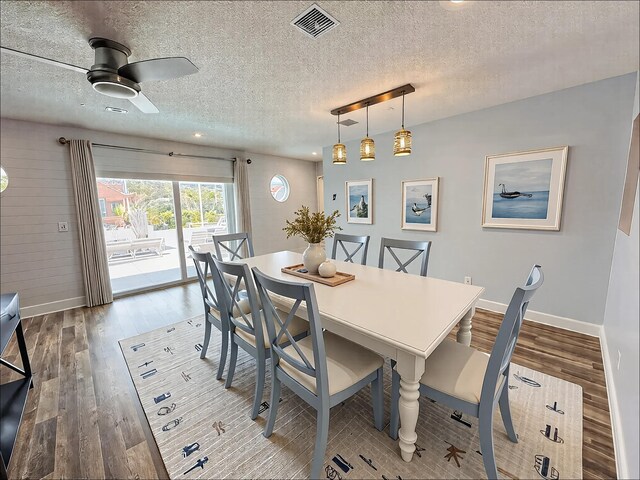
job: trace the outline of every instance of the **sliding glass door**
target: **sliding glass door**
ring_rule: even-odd
[[[229,191],[224,184],[112,178],[97,178],[98,194],[105,236],[109,268],[114,294],[146,289],[183,280],[195,276],[195,269],[187,247],[192,244],[197,251],[212,250],[211,236],[215,233],[226,233],[228,211],[225,193]]]
[[[188,277],[194,277],[196,273],[195,268],[189,254],[189,245],[199,252],[209,252],[214,253],[212,239],[212,235],[228,233],[224,184],[217,183],[187,182],[180,182],[179,185],[182,222],[182,231],[187,262],[187,271]]]

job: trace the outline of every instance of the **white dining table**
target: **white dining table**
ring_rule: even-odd
[[[425,370],[425,360],[458,324],[457,341],[469,346],[471,339],[471,321],[476,303],[485,289],[481,287],[350,263],[335,261],[338,271],[355,275],[355,280],[334,287],[313,282],[323,328],[398,362],[396,368],[401,377],[399,409],[401,425],[399,433],[399,443],[402,458],[408,462],[412,460],[417,436],[415,430],[419,413],[419,382]],[[302,255],[294,252],[282,251],[241,260],[251,267],[256,267],[265,274],[282,280],[305,282],[305,279],[281,272],[281,268],[302,263]],[[283,298],[273,298],[274,302],[285,308],[291,307],[293,302]],[[302,307],[297,313],[304,317],[307,313]]]

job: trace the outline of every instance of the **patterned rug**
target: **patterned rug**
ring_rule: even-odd
[[[196,317],[173,325],[119,341],[131,375],[170,478],[308,478],[315,440],[315,411],[284,386],[273,435],[268,440],[262,434],[269,408],[270,380],[268,376],[260,415],[254,422],[248,418],[254,395],[255,361],[240,349],[233,387],[225,391],[222,382],[215,379],[219,355],[219,333],[214,327],[207,358],[199,359],[204,330],[203,317]],[[397,442],[388,437],[388,425],[382,433],[374,429],[369,389],[365,388],[349,400],[331,410],[329,440],[325,462],[325,476],[331,480],[360,478],[393,479],[426,478],[486,478],[479,446],[477,419],[458,414],[450,409],[424,398],[420,399],[420,416],[417,428],[417,452],[411,463],[402,462]],[[494,434],[496,460],[499,472],[505,478],[582,478],[582,390],[580,386],[513,364],[509,381],[512,416],[520,440],[516,445],[508,440],[498,410],[495,415]],[[385,366],[385,420],[389,420],[390,372],[388,362]]]

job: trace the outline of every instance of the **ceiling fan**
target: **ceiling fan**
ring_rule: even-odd
[[[97,92],[110,97],[127,99],[144,113],[159,113],[158,109],[141,91],[140,83],[149,81],[173,79],[199,72],[198,68],[188,59],[184,57],[178,57],[158,58],[128,63],[128,58],[131,54],[131,49],[115,41],[99,37],[89,38],[89,45],[95,50],[95,64],[89,69],[5,47],[0,47],[2,52],[57,66],[85,74],[87,79]]]

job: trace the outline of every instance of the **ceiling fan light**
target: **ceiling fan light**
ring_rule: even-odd
[[[396,133],[394,139],[394,146],[393,150],[394,156],[406,156],[411,154],[411,132],[403,128]]]
[[[91,84],[94,90],[104,95],[115,98],[130,99],[138,96],[138,91],[130,86],[110,81],[98,81]]]
[[[346,153],[346,148],[344,144],[338,143],[333,146],[333,155],[332,153],[333,164],[347,164]]]
[[[375,143],[373,139],[367,136],[361,142],[360,149],[360,153],[361,161],[371,161],[375,160]]]

